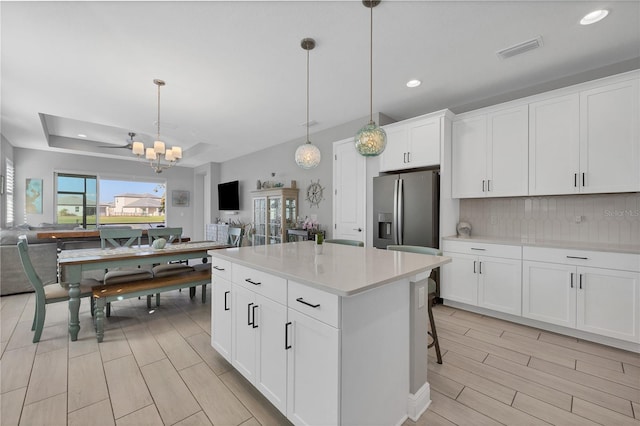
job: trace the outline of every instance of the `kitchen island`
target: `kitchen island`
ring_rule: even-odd
[[[316,254],[314,241],[247,247],[212,251],[212,346],[223,356],[269,400],[295,424],[340,425],[400,425],[408,418],[415,420],[429,407],[430,395],[426,374],[427,348],[426,279],[432,269],[449,262],[450,258],[324,243],[322,254]]]

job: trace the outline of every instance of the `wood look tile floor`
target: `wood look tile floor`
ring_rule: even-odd
[[[287,425],[291,424],[210,346],[210,303],[201,304],[199,295],[190,301],[188,291],[163,293],[161,307],[149,315],[145,300],[131,299],[112,304],[112,317],[107,321],[104,343],[97,344],[86,299],[81,304],[81,329],[78,341],[70,343],[67,336],[67,303],[48,305],[44,332],[38,345],[31,343],[32,333],[30,329],[34,307],[34,295],[14,295],[0,298],[0,375],[1,425],[264,425]],[[443,365],[436,364],[433,349],[429,353],[429,380],[433,404],[417,423],[407,420],[404,425],[547,425],[640,425],[640,355],[443,306],[434,308],[443,354]]]

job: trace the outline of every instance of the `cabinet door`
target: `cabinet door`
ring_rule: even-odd
[[[579,94],[572,94],[529,104],[529,195],[571,194],[579,191],[578,181],[580,132],[579,117]]]
[[[405,169],[409,167],[407,157],[407,143],[408,135],[407,126],[404,124],[399,124],[397,125],[385,126],[384,129],[387,135],[387,145],[384,151],[380,156],[380,171],[392,171]]]
[[[452,262],[442,266],[442,281],[440,287],[440,293],[442,298],[469,304],[473,305],[477,305],[478,299],[477,276],[477,256],[454,253],[446,253],[443,255],[452,257]]]
[[[255,234],[253,236],[253,245],[263,245],[267,243],[265,238],[267,230],[267,211],[266,206],[267,201],[266,197],[259,197],[253,199],[253,219],[255,228],[254,230]]]
[[[485,257],[480,257],[477,267],[478,281],[478,306],[519,316],[521,315],[522,275],[522,260]]]
[[[461,120],[453,122],[452,133],[452,198],[458,198],[485,197],[486,173],[486,165],[487,127],[486,114],[481,116]]]
[[[282,237],[284,232],[282,222],[282,216],[283,202],[282,197],[276,196],[270,196],[267,198],[268,212],[268,224],[267,229],[268,233],[267,238],[267,244],[278,244],[282,243]]]
[[[523,261],[523,277],[522,316],[533,319],[572,328],[576,326],[576,297],[577,275],[575,266],[541,262]]]
[[[408,141],[407,154],[408,166],[412,168],[436,165],[440,164],[440,117],[422,121],[413,122],[408,125]]]
[[[623,340],[635,342],[640,342],[640,316],[640,274],[633,272],[583,267],[578,267],[577,314],[577,328],[586,331]]]
[[[288,350],[288,387],[287,416],[290,421],[297,425],[339,425],[339,376],[340,372],[339,355],[339,330],[296,311],[288,308],[288,318],[290,322],[288,329],[288,342],[291,347]]]
[[[581,123],[580,157],[582,192],[593,193],[636,191],[640,190],[640,124],[640,93],[638,79],[610,85],[582,92],[580,97]]]
[[[252,383],[255,383],[256,367],[256,345],[257,339],[253,321],[255,301],[255,293],[236,285],[232,284],[232,314],[233,318],[232,333],[232,363],[235,368]]]
[[[257,306],[254,320],[258,336],[258,352],[255,385],[270,402],[286,415],[287,375],[287,354],[285,348],[285,332],[284,328],[287,321],[287,310],[285,306],[260,295],[256,295],[256,302]]]
[[[212,279],[212,304],[211,344],[227,361],[231,362],[232,326],[232,317],[231,282],[215,276]]]
[[[488,130],[487,161],[487,180],[486,195],[496,197],[528,195],[528,104],[488,114],[487,121]]]
[[[333,201],[333,221],[334,225],[333,237],[360,240],[364,241],[366,234],[365,228],[366,222],[366,203],[365,199],[366,189],[366,158],[362,156],[355,150],[352,138],[344,141],[336,142],[333,149],[334,154],[333,181],[334,192]]]

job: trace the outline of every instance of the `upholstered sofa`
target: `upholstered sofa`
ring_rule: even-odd
[[[55,239],[38,239],[36,235],[39,231],[53,228],[33,227],[22,225],[17,227],[0,230],[0,292],[1,296],[34,291],[25,274],[18,254],[17,243],[19,235],[26,235],[28,240],[30,257],[38,274],[44,282],[55,281],[57,276],[57,244]],[[53,229],[62,229],[57,227]]]

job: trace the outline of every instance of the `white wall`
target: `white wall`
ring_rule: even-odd
[[[240,219],[246,222],[252,222],[252,196],[251,192],[256,190],[256,180],[282,182],[285,187],[290,187],[291,180],[296,180],[299,191],[299,210],[298,214],[302,219],[307,216],[316,215],[322,229],[327,231],[329,238],[332,234],[333,205],[332,190],[333,169],[332,162],[333,142],[354,136],[359,129],[369,122],[369,117],[364,117],[336,127],[310,134],[310,141],[321,150],[322,159],[318,167],[310,170],[301,169],[295,164],[294,156],[296,148],[307,140],[303,137],[226,162],[221,164],[220,182],[239,180],[240,192],[240,213],[236,216],[222,216],[223,219],[235,220]],[[319,180],[324,189],[324,200],[317,206],[311,207],[306,199],[306,189],[312,181]],[[388,124],[394,121],[382,114],[374,115],[374,119],[380,125]]]
[[[27,223],[31,225],[37,225],[41,223],[54,223],[55,219],[54,182],[54,172],[84,173],[96,175],[101,178],[113,178],[162,182],[166,180],[167,201],[166,206],[166,220],[168,226],[181,226],[185,236],[195,236],[194,232],[202,233],[203,226],[202,222],[196,225],[194,206],[199,205],[204,193],[195,193],[194,176],[194,169],[181,167],[174,167],[157,174],[145,163],[141,162],[100,158],[96,157],[54,152],[49,152],[19,148],[13,148],[14,162],[16,172],[15,205],[16,224]],[[25,207],[25,186],[27,178],[39,178],[43,180],[43,214],[26,214]],[[172,190],[185,190],[190,191],[190,207],[175,207],[171,205],[171,194]]]

